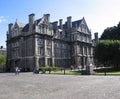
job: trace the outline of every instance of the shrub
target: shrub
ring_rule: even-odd
[[[54,71],[58,70],[58,67],[54,66],[40,66],[40,70],[43,71]]]

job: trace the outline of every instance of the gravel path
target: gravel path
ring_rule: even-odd
[[[22,73],[18,76],[16,76],[12,73],[1,73],[0,76],[0,99],[120,99],[120,76],[81,76],[69,75],[65,75],[39,74],[26,73]]]

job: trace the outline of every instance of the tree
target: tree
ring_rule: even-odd
[[[120,65],[120,60],[119,62],[120,56],[120,40],[100,40],[96,47],[95,46],[94,56],[98,62],[104,65],[105,66],[112,66],[116,69],[118,70]]]
[[[103,63],[103,64],[112,65],[114,66],[114,68],[118,69],[120,64],[120,60],[119,62],[120,56],[120,23],[116,26],[110,27],[105,29],[102,35],[101,36],[100,40],[103,40],[99,42],[98,46],[96,46],[95,51],[95,56],[100,63],[104,62]]]
[[[102,34],[100,39],[103,40],[120,40],[120,23],[116,26],[106,28]]]
[[[2,55],[0,55],[0,68],[4,68],[3,69],[5,68],[6,60],[6,56]]]

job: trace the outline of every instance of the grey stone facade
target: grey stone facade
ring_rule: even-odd
[[[80,20],[74,21],[72,23],[72,17],[67,17],[67,21],[63,24],[62,19],[59,20],[59,24],[58,25],[58,21],[54,22],[50,22],[50,14],[44,14],[42,18],[35,20],[35,14],[30,14],[29,17],[29,22],[26,24],[22,24],[20,23],[16,20],[15,24],[10,23],[8,27],[7,38],[7,68],[12,71],[16,65],[21,67],[24,70],[28,70],[32,71],[35,66],[56,66],[68,68],[71,66],[77,67],[81,68],[86,66],[86,59],[88,54],[93,61],[93,45],[91,37],[91,33],[88,27],[84,18]]]
[[[5,55],[6,57],[6,52],[7,54],[6,49],[7,48],[0,48],[0,55]]]

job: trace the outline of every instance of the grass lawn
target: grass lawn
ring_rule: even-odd
[[[117,72],[106,72],[106,75],[120,75],[120,71],[115,71]],[[96,72],[95,75],[105,75],[105,72]]]
[[[95,70],[95,75],[105,75],[106,72],[106,75],[120,75],[120,71],[116,71],[112,68],[102,68],[100,69],[95,69],[94,72]]]
[[[120,75],[120,71],[116,71],[112,68],[101,68],[97,69],[94,69],[95,73],[94,75]],[[56,71],[51,71],[50,75],[51,74],[65,75],[63,74],[68,75],[81,75],[81,71],[77,70],[77,71],[72,70],[74,71],[69,70],[65,70],[65,73],[63,69],[62,71],[60,70]],[[49,71],[46,71],[46,74],[49,74]]]
[[[65,70],[65,75],[81,75],[81,72],[79,71],[77,71]],[[51,70],[51,74],[57,74],[64,75],[64,70],[60,71],[54,71],[56,72],[52,71]],[[50,72],[45,72],[48,74]]]

